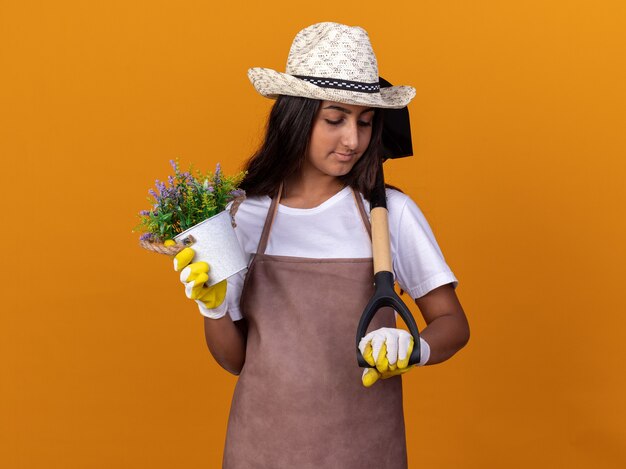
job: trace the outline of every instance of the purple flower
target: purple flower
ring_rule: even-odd
[[[220,183],[221,179],[221,166],[219,162],[218,162],[216,166],[215,175],[214,181],[216,185]]]
[[[209,180],[207,179],[206,178],[202,184],[202,186],[203,188],[210,193],[214,192],[214,190],[213,186],[209,184]]]
[[[245,195],[245,191],[242,189],[236,189],[230,192],[230,194],[231,196],[236,197],[240,197]]]
[[[155,183],[158,190],[162,197],[166,190],[166,188],[165,184],[157,179]]]
[[[151,233],[144,233],[140,236],[140,240],[143,241],[150,241],[154,239],[154,235]]]
[[[170,186],[173,186],[174,184],[174,177],[170,175],[168,177],[168,184],[169,182]]]
[[[148,216],[150,215],[150,211],[146,210],[141,210],[139,213],[140,216]]]
[[[170,164],[174,170],[177,175],[179,171],[179,170],[177,162],[174,160],[170,160]]]
[[[149,194],[157,200],[159,200],[159,195],[153,190],[155,189],[150,189],[149,192]]]

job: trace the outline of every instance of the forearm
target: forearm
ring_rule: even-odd
[[[217,319],[204,318],[204,326],[206,343],[212,355],[219,365],[231,373],[237,375],[240,373],[245,361],[245,338],[243,333],[231,319],[227,313],[224,317]]]
[[[421,333],[421,337],[427,342],[430,347],[430,357],[426,365],[430,365],[440,363],[450,358],[457,352],[466,345],[469,339],[469,326],[465,316],[454,315],[443,315],[433,319]]]

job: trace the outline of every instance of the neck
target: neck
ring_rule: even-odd
[[[283,185],[283,194],[281,198],[281,204],[295,208],[312,208],[318,206],[340,191],[345,186],[338,178],[329,176],[315,178],[305,177],[301,174],[292,177],[285,181]]]

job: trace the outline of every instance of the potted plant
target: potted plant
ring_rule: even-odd
[[[224,176],[218,163],[214,172],[204,173],[190,169],[184,173],[180,170],[178,161],[170,160],[175,174],[168,176],[168,184],[156,180],[156,189],[150,189],[152,209],[139,211],[141,221],[135,230],[144,232],[140,237],[140,245],[144,248],[152,251],[170,255],[175,255],[187,246],[192,246],[196,254],[193,261],[205,261],[210,265],[208,286],[213,285],[231,276],[247,267],[247,260],[234,231],[234,217],[237,208],[246,196],[238,187],[246,173],[241,172],[233,176]],[[227,205],[232,202],[230,210],[226,210]]]

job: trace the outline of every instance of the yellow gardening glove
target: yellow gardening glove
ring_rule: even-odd
[[[224,280],[210,287],[204,285],[208,280],[208,272],[210,268],[207,262],[191,262],[195,255],[194,250],[188,247],[178,253],[174,258],[174,269],[180,273],[180,280],[185,286],[185,292],[187,297],[196,301],[203,316],[214,319],[218,319],[226,315],[226,307],[225,300],[227,285],[227,281]]]
[[[362,377],[362,382],[365,387],[370,387],[380,378],[385,379],[405,373],[417,365],[408,366],[409,359],[413,349],[414,343],[413,337],[406,331],[402,329],[388,328],[381,328],[368,334],[362,338],[359,344],[359,349],[367,363],[376,368],[365,368]]]

